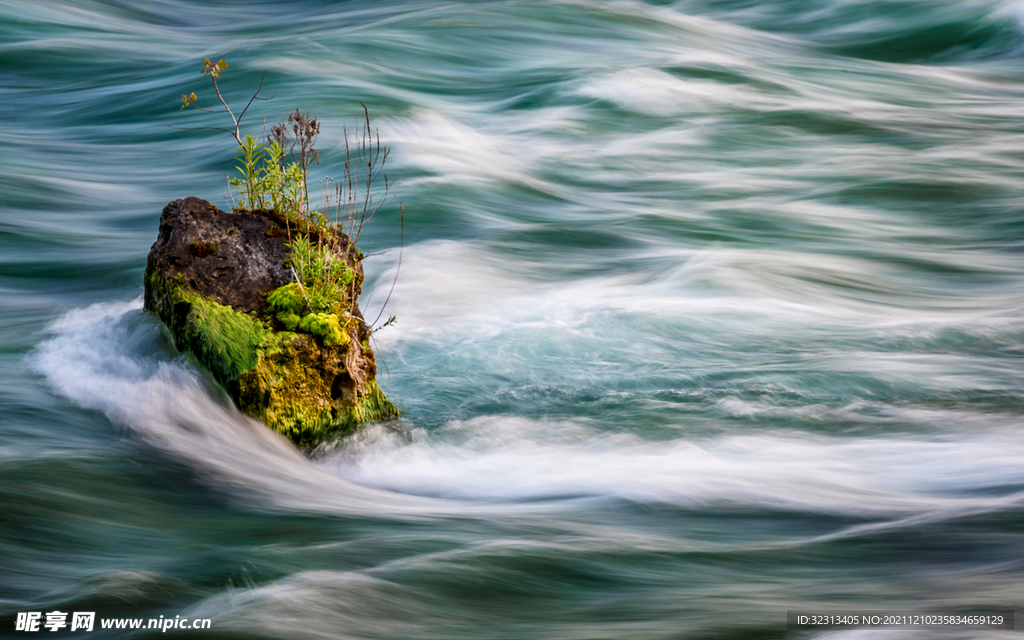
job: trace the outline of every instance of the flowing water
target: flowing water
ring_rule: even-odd
[[[7,633],[19,611],[95,611],[98,618],[210,618],[204,638],[495,638],[506,639],[1005,638],[1014,631],[786,630],[786,610],[946,609],[1024,605],[1024,3],[992,0],[632,0],[384,1],[2,0],[0,9],[0,406],[0,614]],[[401,419],[303,453],[240,413],[140,307],[145,260],[166,202],[195,194],[228,209],[234,140],[214,128],[228,123],[224,115],[178,110],[181,94],[196,90],[202,107],[217,105],[208,79],[199,74],[204,56],[229,61],[220,83],[229,104],[242,107],[266,73],[264,92],[242,125],[255,134],[300,107],[322,121],[320,164],[311,183],[341,174],[343,141],[367,105],[390,156],[391,198],[361,238],[368,276],[361,305],[369,318],[398,318],[375,336],[383,387],[405,413]],[[86,637],[147,636],[101,628]]]

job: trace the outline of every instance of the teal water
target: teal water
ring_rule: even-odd
[[[0,477],[0,624],[10,633],[17,611],[96,611],[98,617],[210,617],[206,638],[487,638],[518,639],[1005,638],[1011,631],[785,631],[788,609],[908,609],[1024,606],[1024,3],[986,0],[821,0],[270,2],[0,0]],[[320,175],[340,176],[343,127],[357,124],[365,101],[387,146],[393,196],[362,236],[368,258],[363,313],[376,318],[398,269],[401,201],[406,215],[401,271],[386,311],[398,320],[376,336],[384,389],[404,409],[403,419],[303,453],[239,414],[141,309],[142,274],[163,205],[193,194],[226,208],[234,142],[224,132],[166,127],[224,126],[218,116],[178,111],[181,93],[194,90],[211,107],[212,89],[199,71],[203,57],[228,59],[221,86],[232,105],[248,99],[266,69],[267,96],[246,118],[254,134],[300,106],[322,121]],[[98,629],[87,637],[146,636]]]

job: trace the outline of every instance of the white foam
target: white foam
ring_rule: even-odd
[[[625,433],[605,434],[573,421],[536,421],[513,417],[482,417],[450,424],[435,432],[416,431],[408,443],[381,429],[370,430],[348,441],[343,449],[324,464],[351,481],[401,492],[461,499],[492,501],[550,500],[574,497],[610,497],[691,507],[787,508],[848,515],[911,513],[1002,508],[1008,498],[977,497],[977,492],[1009,485],[1024,485],[1024,471],[1019,464],[1024,438],[1009,432],[937,441],[924,438],[834,437],[779,431],[753,435],[650,441]]]
[[[410,163],[436,174],[444,176],[447,181],[454,183],[474,183],[496,180],[514,183],[535,183],[528,173],[537,157],[537,150],[531,150],[527,140],[509,133],[485,131],[455,117],[428,110],[419,110],[406,120],[393,120],[384,124],[383,136],[387,143],[402,146],[405,163]]]
[[[1009,292],[963,292],[954,300],[918,290],[916,298],[876,264],[853,258],[762,249],[711,248],[699,251],[671,248],[649,250],[648,256],[663,266],[657,271],[606,274],[553,280],[550,266],[521,260],[511,263],[474,242],[433,241],[405,247],[402,270],[384,315],[397,315],[398,324],[377,336],[379,346],[418,341],[461,343],[492,338],[504,332],[535,327],[537,337],[587,331],[596,341],[617,339],[601,331],[605,320],[642,323],[655,318],[679,327],[706,326],[713,334],[790,337],[797,327],[814,335],[836,332],[865,337],[907,334],[918,337],[951,327],[979,333],[1012,333],[1022,327],[1016,311],[1018,300]],[[372,287],[374,294],[363,307],[368,318],[375,318],[394,279],[397,254],[369,258],[366,272],[379,274]],[[902,356],[882,355],[877,358],[898,359]]]
[[[609,101],[636,112],[657,116],[673,116],[704,112],[714,107],[728,105],[732,107],[763,108],[779,104],[779,101],[752,89],[710,81],[680,78],[659,70],[641,67],[626,69],[592,79],[581,85],[577,91],[585,96]]]

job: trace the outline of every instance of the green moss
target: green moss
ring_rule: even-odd
[[[365,394],[359,398],[355,406],[350,411],[348,421],[353,425],[365,422],[381,420],[399,416],[399,412],[396,406],[389,401],[374,379],[366,383]]]
[[[278,288],[271,293],[267,299],[271,314],[289,331],[295,331],[299,326],[306,304],[301,287],[295,282]]]
[[[336,313],[302,313],[308,309],[303,290],[296,282],[275,289],[267,298],[271,314],[289,331],[300,331],[320,337],[326,346],[343,346],[349,343],[350,337],[341,324]]]
[[[311,313],[302,318],[299,325],[299,330],[321,337],[327,346],[342,346],[350,343],[350,337],[343,329],[336,314],[316,313]]]
[[[297,314],[285,312],[283,313],[278,313],[276,317],[287,331],[295,332],[299,327],[301,319]]]
[[[299,283],[291,283],[276,289],[268,295],[267,299],[271,312],[275,314],[280,313],[289,313],[297,315],[302,315],[306,305],[305,298]]]
[[[229,384],[237,380],[241,374],[253,368],[258,360],[258,349],[267,336],[267,331],[262,322],[232,308],[210,300],[179,286],[175,287],[176,315],[181,315],[184,321],[179,324],[175,337],[180,346],[182,342],[215,376],[222,383]]]
[[[306,302],[305,298],[302,294],[302,289],[297,282],[274,289],[265,299],[270,306],[270,310],[276,313],[282,312],[301,313],[306,306]]]

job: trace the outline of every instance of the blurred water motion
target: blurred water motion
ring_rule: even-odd
[[[0,113],[10,125],[0,135],[0,449],[2,626],[24,611],[95,611],[101,617],[211,618],[210,638],[783,638],[788,609],[949,609],[1022,605],[1024,294],[1024,81],[1020,3],[921,1],[446,2],[139,2],[55,1],[0,5]],[[220,85],[233,106],[247,101],[265,70],[269,101],[246,117],[254,134],[300,107],[322,121],[321,161],[313,180],[341,174],[343,126],[359,123],[365,101],[391,154],[392,201],[364,233],[367,279],[362,305],[368,318],[378,316],[398,267],[402,201],[406,227],[401,272],[386,311],[399,320],[376,336],[387,394],[402,405],[405,418],[302,453],[236,411],[208,377],[175,351],[162,327],[141,311],[142,272],[163,205],[193,194],[229,208],[234,141],[220,131],[169,129],[224,125],[219,115],[179,110],[181,92],[196,91],[203,107],[216,99],[199,70],[204,56],[229,60]],[[800,638],[1004,638],[996,631],[832,630]]]

